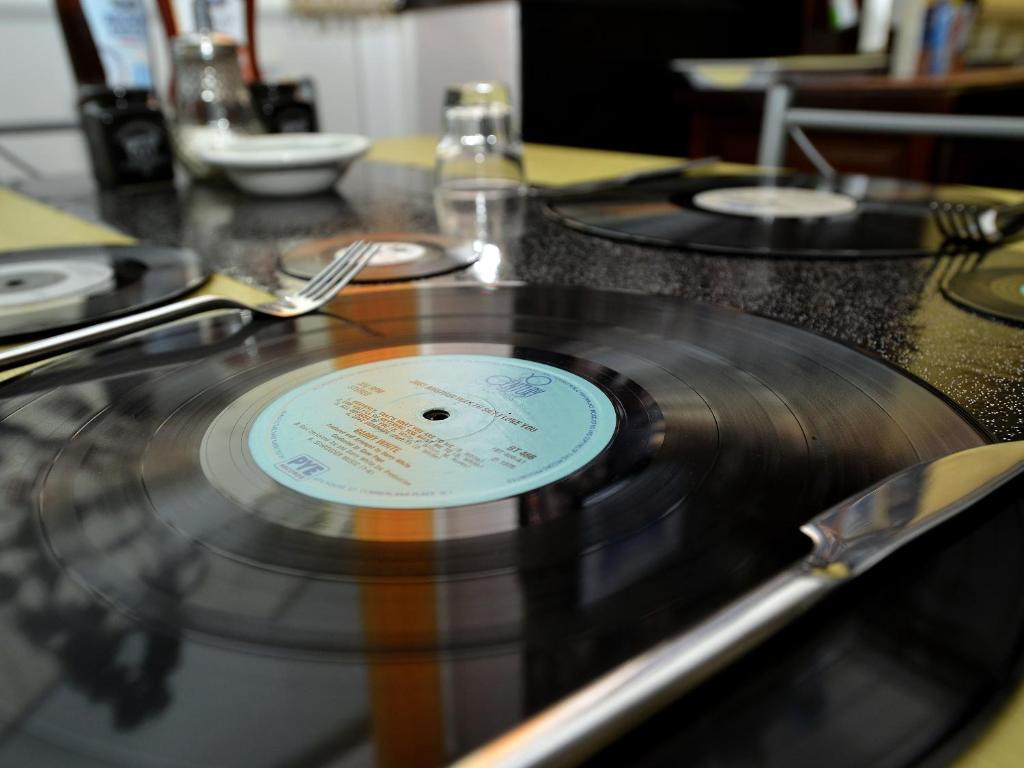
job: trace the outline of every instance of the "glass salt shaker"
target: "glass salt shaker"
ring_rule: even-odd
[[[201,159],[205,148],[221,146],[232,141],[239,135],[262,133],[262,127],[255,113],[249,92],[241,73],[237,44],[232,38],[215,33],[210,34],[200,33],[179,37],[174,42],[175,147],[180,160],[194,178],[209,178],[215,171]]]

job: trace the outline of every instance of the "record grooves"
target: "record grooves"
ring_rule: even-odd
[[[0,598],[2,763],[248,765],[328,764],[433,765],[451,761],[658,639],[695,621],[796,558],[806,547],[795,526],[833,502],[910,463],[987,441],[981,432],[942,397],[879,361],[821,337],[765,319],[669,298],[559,288],[451,286],[347,295],[324,315],[240,327],[234,315],[201,319],[86,353],[3,386],[0,407],[0,491],[7,511],[0,527]],[[1021,511],[1013,506],[929,547],[828,607],[708,688],[697,691],[602,757],[613,765],[626,749],[640,765],[683,754],[696,766],[742,761],[773,765],[812,765],[827,750],[833,765],[910,765],[931,752],[987,699],[1015,657],[1024,620],[1019,557]],[[453,483],[437,481],[444,472],[459,479],[453,504],[436,503]]]

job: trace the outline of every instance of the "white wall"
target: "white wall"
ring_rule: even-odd
[[[443,89],[448,83],[482,80],[497,80],[507,82],[511,87],[514,104],[519,106],[520,84],[519,6],[517,2],[505,1],[423,11],[407,15],[416,55],[416,76],[411,96],[415,101],[415,130],[419,132],[437,132],[440,127]]]
[[[519,52],[518,3],[505,0],[411,12],[394,16],[321,22],[289,16],[285,0],[257,0],[258,16],[257,42],[264,75],[269,79],[311,75],[316,82],[322,130],[362,133],[374,137],[438,131],[443,87],[450,82],[497,79],[511,83],[514,96],[519,94]],[[0,0],[0,124],[74,119],[72,75],[52,0]],[[47,175],[89,172],[81,136],[74,132],[31,136],[0,135],[0,148],[12,151]],[[156,24],[155,3],[151,15],[158,77],[167,77],[167,51]],[[14,181],[23,175],[0,156],[0,182]]]
[[[33,121],[66,121],[72,118],[73,91],[71,71],[53,6],[45,0],[0,0],[0,125]],[[63,134],[59,136],[19,134],[15,136],[0,136],[0,146],[30,162],[44,172],[51,173],[66,169],[80,170],[87,167],[83,141],[77,136]],[[0,181],[21,175],[0,155]]]

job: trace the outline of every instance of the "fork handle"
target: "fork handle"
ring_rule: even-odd
[[[211,296],[198,296],[184,299],[151,309],[91,325],[0,351],[0,370],[39,361],[49,357],[79,349],[101,341],[115,338],[184,317],[215,309],[244,308],[241,304],[225,297]]]

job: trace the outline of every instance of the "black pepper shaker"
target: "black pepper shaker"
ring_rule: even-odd
[[[153,92],[143,89],[110,88],[103,86],[86,86],[80,90],[79,111],[95,175],[100,185],[105,188],[141,183],[164,182],[173,179],[173,158],[166,121]]]
[[[312,87],[308,82],[285,81],[276,83],[258,82],[251,83],[249,87],[254,105],[265,130],[269,133],[317,132],[318,128],[317,114],[313,99],[310,94]]]

